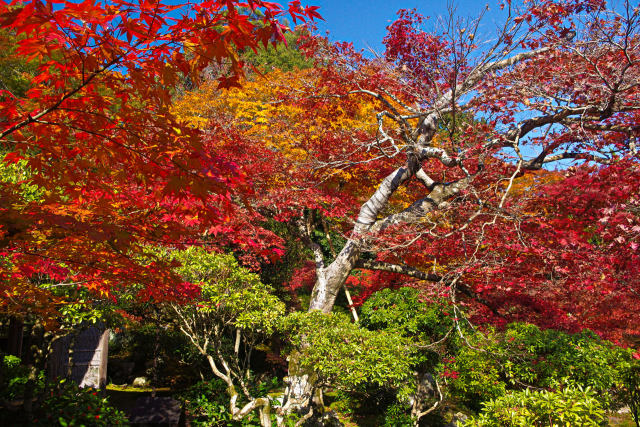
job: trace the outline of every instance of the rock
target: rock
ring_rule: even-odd
[[[129,417],[130,424],[155,425],[160,425],[174,427],[179,425],[182,408],[180,402],[170,397],[142,397],[137,399],[134,407],[131,411]]]
[[[451,422],[445,425],[445,427],[457,427],[459,421],[461,425],[462,424],[468,419],[467,415],[461,412],[458,412],[454,414],[454,415]]]
[[[132,385],[135,387],[148,387],[149,385],[149,380],[145,377],[136,377],[133,381]]]
[[[332,410],[330,410],[321,414],[315,414],[302,425],[308,427],[344,427],[344,424],[340,421],[336,412]]]
[[[324,427],[343,427],[344,425],[339,419],[337,414],[335,411],[331,410],[332,411],[325,412],[320,419],[321,425]]]

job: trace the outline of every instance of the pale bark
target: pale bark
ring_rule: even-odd
[[[261,426],[268,427],[272,426],[270,417],[271,409],[271,403],[268,397],[262,397],[256,398],[251,395],[241,373],[237,372],[239,368],[237,363],[233,364],[233,369],[216,346],[221,340],[219,327],[207,321],[206,315],[196,312],[182,311],[179,305],[171,305],[179,320],[179,327],[183,334],[187,336],[199,353],[206,358],[212,372],[215,376],[224,381],[227,386],[227,392],[229,396],[229,412],[234,420],[239,421],[253,411],[258,409]],[[240,329],[236,329],[234,351],[237,358],[242,335]],[[237,390],[238,385],[248,402],[243,406],[238,408],[238,400],[240,396]],[[215,352],[218,362],[210,352]]]
[[[372,235],[383,231],[390,226],[411,222],[423,217],[428,213],[443,206],[446,201],[460,193],[472,181],[472,175],[450,184],[431,183],[431,190],[428,196],[415,202],[403,211],[381,219],[377,218],[387,205],[390,198],[398,188],[421,170],[418,162],[409,160],[405,166],[397,169],[385,178],[380,186],[374,194],[361,208],[352,236],[328,267],[320,269],[317,273],[317,280],[312,293],[309,310],[317,310],[327,313],[331,312],[338,293],[343,286],[347,278],[358,262],[363,248]],[[448,157],[442,156],[434,150],[428,151],[448,163],[453,164]],[[426,175],[423,171],[420,175],[425,179]]]
[[[419,373],[417,376],[417,390],[413,397],[411,415],[414,420],[414,425],[418,427],[420,418],[434,411],[443,400],[443,396],[436,378],[430,373]],[[435,399],[434,403],[427,407],[424,402]]]
[[[454,112],[459,108],[457,104],[459,97],[470,91],[488,75],[550,51],[554,47],[548,46],[539,49],[520,53],[494,61],[481,63],[458,85],[440,95],[429,110],[404,116],[394,110],[390,116],[401,128],[406,127],[408,117],[421,117],[420,122],[411,133],[411,137],[404,141],[408,146],[406,163],[385,177],[375,192],[361,207],[350,237],[342,249],[328,266],[323,265],[317,269],[317,280],[312,293],[309,310],[317,310],[327,313],[331,312],[337,295],[367,246],[368,239],[392,226],[413,222],[436,210],[448,207],[449,201],[470,186],[474,176],[467,171],[460,160],[442,148],[430,145],[443,113]],[[527,119],[486,144],[487,149],[505,146],[511,147],[531,132],[544,126],[565,123],[573,117],[596,116],[601,118],[602,106],[588,105],[573,107],[561,107],[558,111]],[[414,176],[430,191],[426,196],[416,201],[403,211],[381,218],[381,214],[387,206],[390,199],[401,185],[405,184]],[[467,175],[458,181],[446,184],[434,181],[422,168],[422,162],[428,159],[437,159],[442,165],[452,168],[457,167]],[[544,151],[536,158],[522,164],[523,169],[538,169],[547,163],[564,159],[583,159],[606,164],[607,160],[588,153],[549,153]],[[387,106],[393,104],[381,94],[366,90],[355,90],[386,101]]]
[[[385,177],[375,193],[362,205],[351,237],[329,266],[318,270],[316,283],[312,292],[309,310],[317,310],[327,313],[331,312],[338,293],[343,286],[360,256],[362,247],[371,228],[376,222],[380,213],[387,205],[390,198],[400,186],[409,180],[419,170],[419,162],[412,156],[406,164],[398,168]]]

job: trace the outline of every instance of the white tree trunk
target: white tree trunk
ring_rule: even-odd
[[[406,164],[395,170],[384,179],[374,194],[362,205],[351,237],[330,265],[317,271],[317,280],[312,292],[309,310],[317,310],[326,313],[331,312],[337,296],[354,267],[360,256],[362,247],[365,243],[371,229],[375,224],[381,211],[386,207],[390,198],[400,186],[411,178],[420,168],[418,160],[411,157]]]

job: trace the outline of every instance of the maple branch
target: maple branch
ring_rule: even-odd
[[[462,84],[458,92],[463,91],[471,87],[480,81],[488,74],[511,66],[528,59],[535,57],[552,49],[552,46],[545,46],[541,48],[516,54],[510,57],[495,61],[487,64],[477,69],[470,72],[468,76]]]
[[[433,190],[433,188],[436,183],[432,178],[427,175],[423,168],[422,168],[417,171],[415,175],[418,180],[429,190]]]
[[[430,122],[434,122],[440,115],[451,111],[450,105],[454,104],[455,98],[458,98],[466,93],[475,85],[483,79],[488,74],[505,68],[530,58],[537,56],[550,50],[552,47],[547,46],[534,50],[520,53],[504,59],[494,61],[482,66],[478,66],[468,74],[464,81],[456,85],[440,96],[434,103],[419,127],[426,127],[433,128],[434,126]],[[428,140],[432,139],[429,136]]]
[[[55,103],[49,107],[34,115],[28,114],[26,119],[11,126],[0,133],[0,139],[2,139],[16,131],[30,124],[35,122],[46,115],[57,109],[62,103],[76,94],[89,84],[95,77],[104,72],[110,67],[116,64],[121,58],[116,57],[97,70],[93,72],[85,79],[83,77],[81,84],[64,95]]]
[[[460,162],[456,159],[451,158],[445,150],[441,148],[433,147],[424,147],[418,151],[418,155],[421,161],[430,158],[435,158],[439,160],[443,164],[450,167],[460,165]]]
[[[614,159],[610,159],[603,157],[597,156],[593,154],[581,152],[567,152],[556,154],[552,156],[548,156],[542,153],[539,157],[523,163],[523,169],[534,170],[540,169],[545,164],[567,159],[592,161],[599,164],[608,165],[614,163]]]
[[[617,124],[594,123],[618,112],[623,112],[635,109],[635,107],[617,107],[609,102],[604,109],[594,105],[575,107],[560,107],[560,111],[553,114],[544,115],[525,120],[520,124],[507,132],[502,140],[496,139],[491,142],[489,146],[497,144],[512,148],[520,140],[534,130],[547,125],[562,124],[566,125],[577,124],[586,129],[616,131],[630,133],[639,129],[639,126],[625,126]],[[543,164],[566,159],[579,159],[592,161],[602,164],[610,164],[612,160],[589,153],[579,152],[565,152],[550,156],[549,155],[555,146],[551,145],[541,151],[537,157],[524,163],[522,168],[532,170],[541,168]],[[587,122],[590,118],[593,122]]]
[[[615,123],[602,123],[586,122],[583,117],[577,118],[569,117],[564,120],[560,122],[563,124],[568,125],[578,124],[581,128],[591,130],[608,131],[624,133],[629,134],[640,131],[640,125],[626,125]]]
[[[362,205],[356,221],[356,226],[354,230],[356,234],[360,234],[364,232],[376,222],[378,215],[387,204],[390,198],[400,186],[411,178],[419,168],[419,162],[411,156],[404,165],[398,168],[385,177],[373,195]]]
[[[394,264],[381,261],[364,260],[362,259],[355,264],[356,268],[371,270],[375,270],[401,274],[416,278],[422,280],[433,282],[440,282],[444,277],[433,273],[426,273],[416,268],[410,266]]]
[[[400,274],[418,279],[436,283],[438,282],[451,286],[454,282],[446,280],[446,276],[439,275],[434,273],[427,273],[411,266],[394,264],[386,262],[380,261],[364,260],[360,259],[355,265],[356,268],[371,270],[383,271]],[[467,285],[456,281],[455,286],[456,290],[468,297],[472,298],[489,308],[495,315],[500,315],[490,302],[476,293]]]
[[[518,126],[509,130],[504,136],[504,140],[502,143],[506,146],[512,146],[517,140],[521,140],[530,132],[540,127],[561,122],[571,115],[580,114],[588,114],[597,111],[597,108],[593,106],[586,106],[582,107],[565,107],[561,111],[554,114],[543,115],[522,121]]]
[[[150,157],[139,150],[132,147],[117,140],[116,138],[108,136],[102,133],[70,124],[65,124],[56,122],[52,122],[40,120],[33,120],[34,124],[35,123],[52,126],[67,128],[78,131],[86,133],[106,140],[114,144],[132,152],[138,155],[142,158],[157,166],[161,166],[156,162]]]
[[[475,175],[470,175],[451,183],[436,183],[432,185],[432,189],[428,196],[418,200],[402,211],[379,220],[371,227],[371,232],[376,233],[384,230],[390,226],[413,222],[422,218],[428,213],[437,208],[441,208],[446,207],[447,200],[457,195],[470,184]]]
[[[409,136],[410,132],[409,130],[411,127],[407,121],[406,117],[401,114],[395,107],[392,103],[388,101],[385,97],[378,93],[368,90],[359,88],[361,89],[350,91],[349,94],[353,94],[360,93],[366,94],[380,101],[385,105],[391,110],[393,114],[387,113],[386,116],[397,122],[401,127],[406,140],[409,141]],[[380,124],[380,129],[382,129],[382,123],[379,118]],[[392,99],[398,99],[392,96],[391,95]],[[389,93],[385,91],[387,94]]]

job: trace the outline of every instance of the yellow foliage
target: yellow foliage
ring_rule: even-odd
[[[350,104],[345,104],[345,100],[332,97],[323,98],[323,110],[307,111],[298,104],[297,99],[321,97],[317,84],[317,72],[312,69],[287,72],[277,70],[254,80],[244,82],[242,87],[229,90],[218,90],[215,82],[204,83],[198,90],[187,93],[174,104],[174,113],[178,118],[196,128],[207,130],[212,119],[226,124],[290,160],[301,165],[310,161],[310,152],[326,143],[328,135],[339,135],[345,140],[344,147],[348,146],[355,131],[362,131],[374,137],[377,127],[375,121],[376,111],[380,109],[376,102],[365,98],[349,99]],[[350,182],[354,177],[349,171],[335,169],[324,172],[343,182]]]
[[[531,171],[515,179],[509,193],[514,198],[526,193],[530,193],[535,190],[535,188],[544,186],[545,185],[560,181],[565,178],[559,172],[549,171],[543,169],[538,171]],[[506,182],[502,184],[506,187],[509,184]]]

